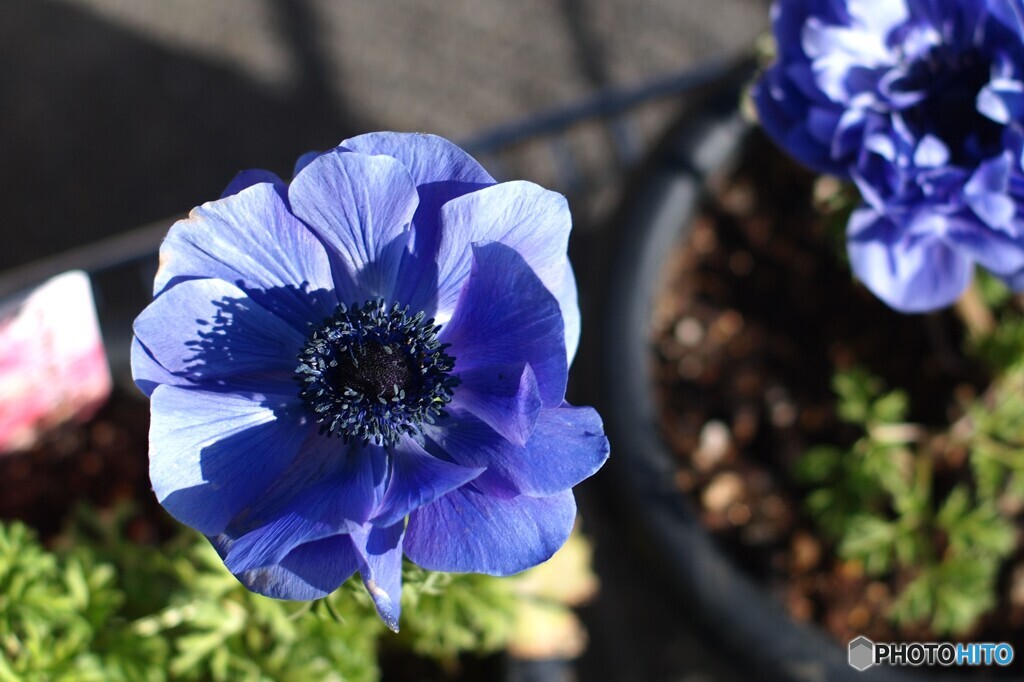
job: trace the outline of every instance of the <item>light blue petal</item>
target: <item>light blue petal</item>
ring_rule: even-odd
[[[447,419],[424,429],[427,437],[455,461],[466,466],[487,467],[485,472],[472,484],[487,493],[503,497],[512,497],[522,494],[538,497],[547,496],[569,489],[596,472],[608,458],[609,447],[600,416],[590,407],[577,408],[566,405],[560,408],[541,410],[531,437],[524,447],[517,447],[470,414],[455,412]]]
[[[1016,213],[1016,204],[1007,192],[1013,162],[1010,152],[1005,152],[999,156],[981,163],[965,185],[964,195],[969,206],[984,223],[993,228],[1004,228],[1009,226]]]
[[[473,414],[510,442],[519,446],[524,445],[531,436],[543,404],[534,372],[529,364],[514,365],[491,365],[469,369],[457,373],[462,382],[456,389],[451,405],[453,409],[464,409]]]
[[[186,280],[157,297],[134,322],[135,335],[154,360],[167,371],[182,378],[182,384],[193,383],[210,390],[241,390],[295,393],[293,377],[297,355],[306,340],[300,332],[255,302],[236,286],[217,279]],[[146,373],[146,363],[140,363],[139,369]]]
[[[150,478],[156,497],[173,517],[207,535],[221,534],[232,519],[261,496],[293,461],[308,432],[274,405],[289,398],[285,396],[264,396],[262,400],[231,394],[210,393],[164,385],[156,388],[151,396],[150,454]]]
[[[930,134],[926,134],[919,143],[914,153],[914,163],[917,167],[924,168],[935,168],[946,164],[950,158],[949,148],[938,138]]]
[[[337,535],[301,545],[293,549],[277,564],[242,572],[236,575],[240,582],[253,592],[278,599],[307,601],[322,598],[334,591],[358,569],[358,556],[348,535]],[[229,553],[231,541],[222,537],[210,539],[222,555]]]
[[[314,434],[295,460],[255,502],[229,524],[224,533],[233,540],[224,558],[226,566],[235,574],[277,563],[297,546],[337,534],[349,533],[366,522],[381,499],[386,469],[386,457],[378,447],[349,447],[338,438]]]
[[[334,287],[328,256],[324,246],[312,232],[291,214],[278,192],[270,184],[258,184],[230,197],[205,204],[193,210],[189,218],[179,221],[171,228],[160,249],[160,268],[155,279],[153,294],[157,295],[179,282],[199,278],[220,279],[238,286],[257,302],[304,333],[310,321],[318,322],[333,311],[338,302],[332,291]]]
[[[441,238],[438,257],[438,299],[436,319],[443,324],[453,312],[463,286],[472,266],[473,252],[470,246],[475,242],[491,241],[503,244],[517,251],[557,301],[564,319],[564,341],[566,357],[571,362],[577,348],[580,326],[576,287],[567,256],[568,237],[571,227],[571,217],[568,205],[563,196],[527,182],[507,182],[468,194],[448,202],[441,209]]]
[[[130,353],[130,361],[133,379],[136,385],[146,396],[150,396],[158,385],[162,384],[179,385],[194,385],[187,378],[176,376],[165,369],[154,359],[148,350],[137,338],[133,336]]]
[[[950,244],[990,271],[999,275],[1008,276],[1024,267],[1024,239],[1012,236],[1000,230],[994,230],[974,220],[951,219],[945,232],[946,237]],[[1015,234],[1022,234],[1018,226]]]
[[[974,265],[968,256],[950,247],[939,236],[919,235],[906,235],[886,218],[875,214],[873,227],[862,229],[862,237],[849,239],[847,244],[851,265],[855,275],[877,296],[894,309],[907,313],[932,311],[953,304],[970,282]],[[874,238],[863,238],[870,233]]]
[[[476,184],[494,184],[494,180],[473,158],[458,146],[439,136],[419,133],[374,132],[347,139],[339,145],[348,150],[367,155],[386,155],[399,160],[405,167],[417,186],[440,182],[456,182]]]
[[[385,528],[368,525],[352,533],[352,540],[359,556],[359,572],[380,616],[389,629],[398,633],[401,608],[402,567],[404,522]]]
[[[559,407],[564,397],[568,371],[565,354],[562,315],[557,301],[541,282],[522,255],[507,245],[493,242],[485,245],[474,245],[471,250],[471,269],[452,318],[439,335],[440,341],[452,344],[448,352],[456,360],[455,373],[461,375],[472,370],[491,367],[501,371],[508,366],[530,365],[535,375],[544,406]],[[467,375],[466,383],[482,375]]]
[[[402,440],[399,444],[389,449],[391,465],[391,473],[385,494],[371,521],[377,526],[391,526],[403,520],[412,511],[433,501],[437,498],[479,476],[483,469],[454,464],[432,456],[413,440],[407,438]]]
[[[418,203],[416,188],[406,169],[395,159],[383,156],[369,156],[336,150],[317,157],[298,173],[289,188],[289,198],[293,213],[319,235],[328,248],[338,297],[344,303],[362,303],[367,299],[379,296],[389,301],[395,300],[394,291],[401,278],[416,277],[417,273],[401,272],[400,266],[409,246],[412,218]]]
[[[506,499],[485,495],[473,489],[473,483],[452,492],[411,514],[405,541],[405,552],[412,561],[426,569],[455,572],[474,572],[502,576],[515,574],[547,560],[564,544],[573,526],[577,510],[571,490],[541,498],[522,496]]]

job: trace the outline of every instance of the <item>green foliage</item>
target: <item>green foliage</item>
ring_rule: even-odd
[[[125,540],[124,525],[129,515],[123,510],[101,514],[83,509],[58,551],[46,551],[24,525],[0,523],[0,682],[148,682],[181,681],[304,682],[311,680],[358,682],[378,680],[377,651],[381,644],[448,661],[468,652],[483,654],[505,647],[514,626],[516,599],[509,581],[485,576],[436,574],[407,564],[404,575],[402,635],[395,637],[385,630],[357,576],[328,597],[311,604],[272,600],[247,591],[223,566],[218,556],[202,536],[187,531],[159,547],[138,545]]]
[[[402,599],[403,611],[416,613],[416,618],[408,620],[400,635],[415,653],[441,660],[451,660],[464,650],[483,654],[493,652],[504,647],[512,633],[516,608],[516,599],[511,581],[503,581],[477,574],[452,574],[428,572],[407,562],[403,572],[404,584],[418,585],[418,589],[404,589]]]
[[[1013,294],[1004,282],[983,268],[979,267],[975,269],[974,285],[978,288],[982,300],[990,310],[1003,309],[1009,302]]]
[[[837,411],[842,419],[861,428],[863,434],[849,449],[823,445],[810,449],[795,466],[795,478],[810,489],[805,506],[825,535],[835,541],[840,557],[860,562],[868,576],[900,575],[909,580],[894,602],[890,616],[896,624],[928,622],[937,634],[965,634],[996,601],[996,579],[1001,563],[1013,553],[1017,545],[1015,525],[998,510],[1008,496],[1024,497],[1024,371],[1012,372],[993,384],[987,394],[966,409],[966,416],[941,433],[905,422],[909,407],[906,393],[886,390],[881,380],[857,369],[836,374],[833,386],[838,398]],[[975,478],[943,493],[933,481],[934,463],[953,447],[965,449]]]

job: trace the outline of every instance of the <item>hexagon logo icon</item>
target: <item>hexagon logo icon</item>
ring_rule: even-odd
[[[848,661],[850,666],[860,671],[866,670],[874,664],[874,642],[864,636],[860,636],[849,642],[848,649]]]

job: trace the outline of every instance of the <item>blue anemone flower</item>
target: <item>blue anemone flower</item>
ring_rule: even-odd
[[[777,0],[771,11],[779,58],[755,86],[754,97],[764,129],[784,149],[807,166],[854,180],[864,200],[848,223],[848,251],[854,272],[877,296],[899,311],[914,312],[941,308],[955,301],[969,283],[977,263],[1018,289],[1024,288],[1024,31],[1024,2],[1014,0]]]
[[[578,294],[566,251],[571,220],[564,197],[527,182],[496,183],[469,155],[441,137],[377,132],[348,140],[332,151],[301,157],[290,185],[266,171],[245,171],[235,178],[221,199],[204,204],[172,227],[161,248],[153,301],[135,320],[132,363],[136,384],[151,397],[150,471],[154,492],[171,515],[208,536],[233,574],[250,589],[275,598],[306,600],[325,596],[358,570],[383,620],[397,630],[403,554],[425,569],[510,575],[544,561],[563,544],[576,518],[572,487],[599,469],[609,454],[600,419],[592,408],[570,406],[564,401],[568,369],[579,339]]]

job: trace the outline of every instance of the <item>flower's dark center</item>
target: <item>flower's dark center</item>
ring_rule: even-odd
[[[978,112],[976,103],[979,91],[990,81],[990,59],[975,50],[957,52],[946,46],[939,46],[929,51],[926,57],[915,62],[911,67],[908,81],[913,89],[918,89],[927,93],[925,99],[903,112],[904,118],[917,140],[929,133],[943,141],[950,150],[951,160],[956,165],[972,167],[981,159],[1000,153],[1003,126]]]
[[[393,445],[404,435],[418,435],[424,422],[431,423],[445,415],[444,409],[460,380],[450,374],[455,360],[444,352],[448,346],[437,341],[438,327],[421,312],[410,317],[409,309],[396,303],[390,309],[378,298],[360,306],[340,304],[332,315],[314,327],[298,357],[297,378],[301,384],[300,398],[321,425],[321,433],[338,434],[347,442],[353,440]]]

